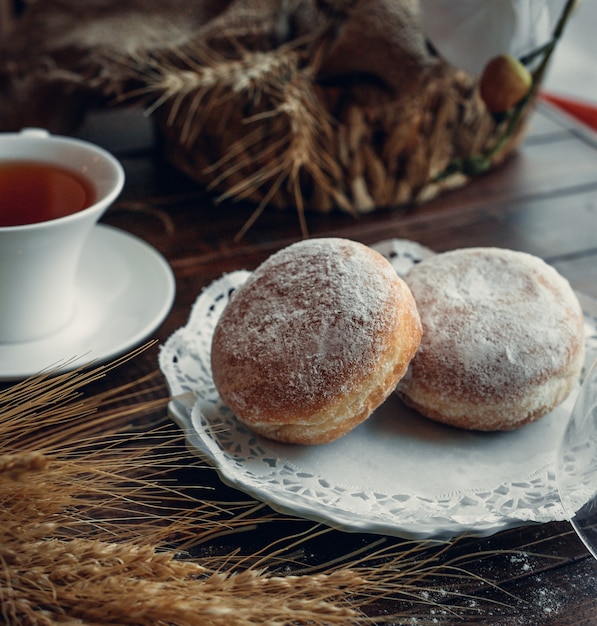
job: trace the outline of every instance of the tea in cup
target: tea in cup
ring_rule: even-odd
[[[90,232],[121,191],[124,183],[124,172],[119,162],[105,150],[88,142],[52,134],[40,129],[26,129],[17,133],[0,133],[0,342],[20,342],[38,339],[58,331],[68,324],[75,312],[77,270],[82,250]]]
[[[27,160],[19,161],[0,162],[0,227],[19,226],[47,221],[75,213],[94,204],[95,200],[95,191],[91,182],[83,176],[60,165]]]

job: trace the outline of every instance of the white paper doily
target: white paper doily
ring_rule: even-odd
[[[223,482],[265,502],[277,510],[321,522],[343,530],[370,532],[417,539],[430,537],[447,538],[462,534],[483,536],[524,524],[565,519],[558,494],[555,472],[555,454],[577,393],[573,393],[563,404],[540,421],[507,433],[477,433],[447,427],[424,418],[408,408],[394,395],[365,422],[336,442],[318,446],[283,445],[258,436],[245,427],[222,403],[213,385],[210,367],[211,336],[232,291],[246,280],[250,272],[241,271],[222,276],[199,295],[186,325],[171,336],[160,352],[160,367],[175,398],[170,405],[171,414],[184,431],[190,448],[215,466]],[[434,252],[408,240],[389,240],[373,246],[389,259],[402,276],[411,266]],[[586,319],[587,362],[597,354],[597,303],[580,295]]]

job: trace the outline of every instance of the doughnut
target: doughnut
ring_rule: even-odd
[[[347,433],[366,419],[394,390],[398,381],[404,374],[420,342],[421,325],[414,299],[405,282],[397,276],[391,265],[381,254],[362,244],[342,238],[314,238],[295,243],[270,256],[232,295],[215,328],[211,348],[211,365],[214,383],[220,397],[241,422],[259,435],[285,443],[316,444],[330,442]]]
[[[407,272],[405,278],[415,298],[423,326],[423,336],[420,347],[407,372],[397,387],[397,393],[409,405],[433,420],[465,429],[488,431],[511,430],[541,418],[564,400],[577,382],[584,359],[584,319],[580,304],[569,284],[554,268],[531,254],[496,248],[466,248],[443,253],[427,258]]]

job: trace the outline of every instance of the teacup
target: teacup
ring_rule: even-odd
[[[124,182],[124,172],[119,162],[108,152],[93,144],[72,138],[53,135],[42,129],[25,129],[16,133],[0,133],[0,342],[21,342],[35,340],[55,333],[67,325],[74,315],[76,298],[76,280],[80,257],[89,233],[121,192]]]

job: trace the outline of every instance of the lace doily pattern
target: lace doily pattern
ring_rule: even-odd
[[[583,294],[577,293],[578,298],[584,313],[585,323],[585,366],[581,374],[581,382],[583,381],[586,374],[593,364],[597,359],[597,301]]]
[[[401,239],[388,239],[370,246],[384,256],[392,265],[397,274],[402,277],[416,264],[420,262],[426,258],[435,254],[435,252],[419,243],[413,241]]]
[[[231,274],[226,274],[203,290],[197,299],[191,311],[187,325],[174,332],[163,347],[159,355],[159,366],[167,381],[171,394],[180,405],[182,410],[188,409],[189,401],[194,402],[194,398],[214,391],[210,365],[211,339],[218,320],[234,290],[250,276],[249,271],[238,271]]]
[[[290,446],[261,438],[245,427],[221,401],[213,385],[209,363],[212,332],[233,291],[249,277],[249,272],[241,271],[225,275],[199,294],[186,326],[173,333],[160,352],[160,365],[174,398],[170,406],[172,416],[184,430],[191,449],[215,466],[223,481],[285,513],[297,515],[349,531],[364,531],[417,539],[429,537],[446,538],[465,533],[478,536],[489,535],[500,530],[529,523],[558,520],[566,517],[558,495],[555,471],[555,454],[574,402],[576,393],[544,419],[512,433],[473,433],[449,428],[422,418],[402,404],[396,396],[389,399],[370,419],[340,440],[321,446]],[[386,256],[401,276],[433,251],[411,241],[391,240],[372,246]],[[592,300],[582,297],[586,323],[587,355],[597,355],[597,307]]]
[[[589,541],[588,547],[594,552],[597,548],[597,533],[594,522],[597,505],[597,361],[594,361],[593,367],[587,371],[583,385],[561,444],[558,457],[558,481],[563,504],[572,520],[578,522],[582,528],[586,526],[586,535],[582,538]]]

